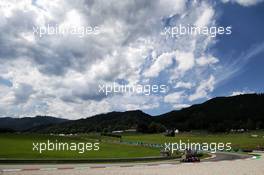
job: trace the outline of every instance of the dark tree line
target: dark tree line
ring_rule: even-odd
[[[141,111],[111,112],[106,114],[102,114],[87,118],[71,121],[64,120],[48,117],[43,117],[19,119],[13,119],[7,118],[0,120],[0,126],[2,123],[3,128],[20,129],[35,126],[27,129],[27,132],[54,133],[77,133],[100,132],[107,133],[118,130],[137,129],[138,132],[147,133],[158,133],[167,130],[179,129],[180,131],[201,130],[207,130],[213,132],[226,132],[226,131],[242,129],[249,130],[264,129],[264,94],[245,94],[247,95],[242,95],[230,97],[219,97],[209,100],[204,103],[196,105],[180,110],[174,111],[158,116],[151,116]]]

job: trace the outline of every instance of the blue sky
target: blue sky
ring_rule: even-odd
[[[263,33],[264,25],[264,0],[223,0],[219,1],[211,0],[138,0],[134,1],[126,0],[72,1],[24,0],[14,3],[5,0],[0,5],[0,117],[10,116],[15,117],[42,115],[48,115],[73,119],[81,118],[112,111],[123,111],[140,109],[152,115],[156,115],[200,103],[217,96],[228,96],[249,93],[263,93],[264,37]],[[169,33],[164,34],[165,29],[181,26],[195,26],[208,28],[215,27],[232,27],[231,35],[224,34],[214,37],[202,34],[185,34],[174,38]],[[169,88],[165,93],[160,91],[149,95],[142,93],[113,92],[107,95],[99,91],[99,85],[112,86],[115,82],[119,87],[125,84],[134,87],[138,85],[165,85]],[[41,30],[47,31],[48,26],[65,30],[65,33],[46,33],[40,35]],[[70,29],[78,29],[72,34]],[[84,33],[84,29],[89,29]]]
[[[218,3],[215,7],[219,15],[217,20],[218,26],[232,26],[232,36],[223,36],[221,35],[217,37],[217,42],[209,49],[213,54],[219,58],[223,65],[227,65],[236,62],[235,67],[238,70],[227,78],[219,83],[212,92],[209,98],[220,96],[227,96],[248,93],[263,93],[264,82],[263,79],[264,71],[263,67],[264,63],[264,46],[263,48],[264,38],[263,32],[264,24],[263,20],[264,18],[264,3],[252,6],[246,6],[236,3]],[[155,115],[155,113],[163,113],[172,109],[166,105],[156,111],[146,111]],[[249,54],[255,50],[258,47],[260,47],[256,54],[244,62],[243,56]],[[207,99],[199,99],[194,103],[202,103]]]
[[[222,13],[221,17],[219,20],[220,25],[231,24],[233,27],[233,33],[231,37],[225,37],[221,38],[214,48],[219,56],[224,58],[231,59],[240,59],[241,55],[245,54],[255,47],[263,44],[264,40],[263,30],[264,26],[263,19],[264,19],[264,15],[263,11],[264,7],[264,3],[261,3],[255,6],[246,7],[235,4],[220,4],[218,8]],[[247,61],[245,65],[241,65],[241,69],[239,70],[237,74],[230,78],[224,83],[216,89],[215,88],[214,96],[222,95],[226,95],[227,92],[239,91],[244,91],[263,92],[263,79],[264,71],[263,67],[264,63],[264,51],[262,48],[261,51]]]

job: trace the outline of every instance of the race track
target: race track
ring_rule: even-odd
[[[2,170],[1,174],[6,175],[96,175],[162,175],[169,175],[173,174],[186,175],[193,175],[191,174],[200,175],[224,175],[264,175],[264,164],[263,153],[261,158],[257,159],[251,157],[249,158],[242,156],[241,159],[233,159],[235,158],[239,158],[234,155],[225,155],[221,153],[214,158],[210,160],[208,159],[200,163],[184,163],[168,162],[146,163],[139,163],[109,164],[80,164],[58,165],[1,165],[0,167],[3,171]],[[224,157],[228,160],[223,160]]]

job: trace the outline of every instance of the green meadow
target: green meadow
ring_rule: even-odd
[[[119,158],[131,158],[142,157],[159,156],[160,154],[159,150],[157,149],[143,147],[131,145],[127,145],[121,144],[117,142],[106,142],[103,140],[101,140],[100,145],[100,149],[97,151],[87,151],[84,153],[78,153],[78,151],[45,151],[40,154],[39,152],[33,150],[33,142],[47,142],[47,140],[67,143],[92,142],[98,142],[98,140],[92,137],[86,136],[52,136],[48,135],[26,134],[0,134],[0,159],[96,159]]]
[[[173,143],[181,141],[187,143],[187,142],[202,143],[204,142],[209,143],[215,142],[230,143],[232,144],[232,148],[237,149],[254,149],[258,147],[264,147],[264,131],[256,131],[254,132],[237,133],[215,134],[210,134],[202,132],[186,133],[182,133],[178,134],[177,133],[175,137],[167,137],[162,134],[150,134],[132,135],[128,135],[123,137],[124,142],[125,141],[138,141],[146,143],[154,143],[163,144],[167,142],[168,143]]]
[[[160,148],[153,148],[127,143],[135,143],[140,142],[150,144],[156,144],[173,143],[181,141],[184,142],[190,142],[201,143],[206,142],[208,143],[217,142],[227,143],[231,142],[233,149],[253,149],[259,147],[264,147],[264,131],[257,131],[255,132],[224,134],[211,134],[200,132],[190,133],[182,133],[178,134],[174,137],[167,137],[162,134],[126,134],[122,135],[122,139],[102,136],[99,134],[94,133],[88,134],[81,134],[73,136],[57,136],[34,134],[0,134],[0,159],[72,159],[98,159],[121,158],[132,158],[145,157],[160,156]],[[44,151],[40,154],[39,152],[33,150],[33,142],[47,142],[47,140],[54,142],[56,141],[66,143],[82,143],[87,142],[91,143],[100,142],[100,149],[97,151],[86,151],[83,153],[78,153],[78,151]]]

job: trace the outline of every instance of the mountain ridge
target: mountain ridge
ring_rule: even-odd
[[[0,128],[3,129],[10,129],[16,131],[24,131],[30,129],[34,127],[46,125],[50,125],[60,123],[67,121],[69,120],[65,119],[48,116],[37,116],[33,117],[26,117],[20,118],[4,117],[0,118]]]
[[[218,97],[208,100],[203,103],[194,105],[180,110],[174,110],[160,115],[154,116],[147,114],[140,110],[127,111],[121,112],[114,111],[109,113],[99,114],[90,117],[74,120],[68,120],[52,123],[45,123],[45,125],[37,125],[25,130],[29,132],[39,132],[48,133],[52,132],[61,133],[95,132],[110,132],[116,130],[124,130],[133,128],[143,132],[158,131],[162,131],[165,129],[175,129],[175,128],[186,131],[203,129],[215,132],[223,132],[232,129],[237,129],[241,128],[250,129],[264,129],[264,94],[243,94],[245,95],[240,95],[228,97]],[[2,121],[0,117],[0,129]]]

